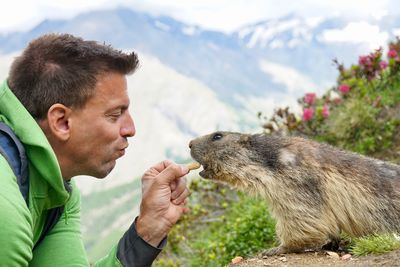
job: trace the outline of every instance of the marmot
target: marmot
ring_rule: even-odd
[[[298,137],[279,137],[261,134],[247,134],[228,132],[216,132],[190,141],[191,156],[203,166],[204,170],[200,172],[200,176],[214,180],[224,182],[248,192],[259,194],[269,202],[271,211],[277,222],[276,231],[280,243],[278,247],[267,250],[263,255],[271,255],[294,252],[302,252],[307,249],[321,249],[324,244],[340,240],[340,233],[344,232],[351,236],[356,237],[378,233],[400,232],[400,166],[379,160],[340,150],[331,146]]]

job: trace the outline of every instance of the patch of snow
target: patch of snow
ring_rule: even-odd
[[[294,19],[286,21],[275,23],[270,23],[266,25],[260,25],[256,27],[247,45],[248,48],[252,48],[257,44],[258,44],[262,47],[264,47],[268,41],[273,39],[277,34],[296,27],[300,25],[301,21],[298,19]]]
[[[273,40],[272,40],[270,44],[269,43],[269,47],[272,49],[285,47],[284,46],[285,43],[281,40],[275,39]]]
[[[186,26],[188,27],[184,27],[182,30],[183,33],[190,36],[195,35],[197,31],[197,28],[192,26]]]
[[[156,22],[155,20],[155,26],[160,29],[164,31],[168,31],[170,30],[170,26],[168,26],[168,25],[161,22],[157,20]]]
[[[238,35],[239,38],[242,39],[253,31],[253,27],[251,25],[250,27],[246,27],[239,30]]]

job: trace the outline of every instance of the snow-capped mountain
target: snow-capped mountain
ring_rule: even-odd
[[[357,62],[359,55],[371,52],[381,46],[385,48],[388,42],[395,39],[400,33],[400,20],[396,17],[384,17],[380,19],[372,18],[361,18],[333,17],[329,18],[317,17],[305,18],[292,14],[285,17],[263,21],[242,27],[233,34],[240,44],[250,50],[259,57],[276,64],[291,67],[320,87],[326,87],[332,84],[337,74],[331,60],[336,59],[347,65]]]
[[[324,20],[322,17],[308,18],[305,19],[292,15],[283,18],[263,21],[240,28],[235,34],[235,35],[243,45],[250,49],[254,48],[263,49],[290,48],[311,43],[313,36],[313,30]]]

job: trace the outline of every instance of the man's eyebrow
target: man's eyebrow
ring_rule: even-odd
[[[129,108],[129,104],[122,104],[124,105],[120,105],[112,107],[106,110],[106,113],[117,110],[127,110]]]

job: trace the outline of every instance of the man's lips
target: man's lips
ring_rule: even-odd
[[[118,157],[116,158],[119,158],[125,155],[125,149],[129,146],[127,145],[117,151]]]

